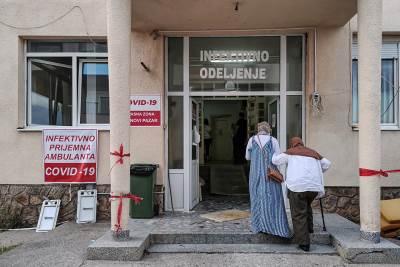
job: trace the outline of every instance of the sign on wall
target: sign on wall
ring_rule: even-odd
[[[95,183],[97,175],[97,143],[98,139],[97,130],[91,129],[45,129],[43,132],[44,169],[44,180],[48,183]]]
[[[279,64],[269,64],[269,52],[265,50],[252,50],[248,51],[236,50],[200,50],[200,62],[209,63],[213,63],[214,65],[206,67],[201,67],[199,75],[201,79],[213,79],[236,80],[263,80],[270,79],[271,72],[278,67],[279,71]],[[215,64],[220,65],[219,67],[215,67]]]
[[[161,95],[134,95],[130,97],[130,125],[134,127],[159,126],[161,125]]]

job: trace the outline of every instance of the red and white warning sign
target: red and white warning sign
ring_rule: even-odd
[[[135,95],[130,97],[130,126],[161,126],[161,95]]]
[[[44,181],[50,183],[95,183],[97,174],[97,143],[98,139],[97,130],[91,129],[45,129],[43,132],[44,170]]]

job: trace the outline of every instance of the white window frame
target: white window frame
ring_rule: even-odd
[[[381,130],[386,131],[400,131],[400,107],[399,109],[400,101],[400,93],[396,92],[399,90],[400,82],[399,78],[400,76],[399,58],[400,50],[400,41],[391,41],[383,40],[381,45],[388,44],[397,44],[397,51],[395,56],[381,53],[381,60],[388,59],[393,60],[394,68],[394,123],[381,123],[380,126]],[[351,75],[351,84],[350,88],[351,92],[351,105],[353,105],[353,74],[352,76],[353,70],[353,60],[357,60],[358,65],[358,50],[356,53],[354,46],[356,45],[354,41],[358,39],[355,37],[353,37],[352,46],[353,46],[352,51],[352,55],[350,63]],[[359,124],[353,121],[353,106],[351,106],[351,125],[353,130],[358,131],[359,127]],[[356,89],[359,90],[359,84]],[[358,98],[357,100],[357,107],[358,105]]]
[[[83,63],[107,63],[108,65],[108,59],[105,58],[101,59],[90,59],[84,58],[86,59],[78,59],[79,61],[79,65],[78,70],[79,74],[78,75],[78,104],[77,102],[78,108],[78,112],[77,116],[78,116],[77,120],[78,120],[77,124],[80,126],[100,127],[106,127],[110,125],[108,124],[89,124],[81,123],[81,105],[82,89],[81,91],[82,85]]]
[[[164,176],[164,184],[167,184],[168,175],[177,174],[183,175],[184,203],[183,211],[189,211],[190,202],[189,197],[191,168],[190,167],[192,146],[190,144],[191,140],[191,114],[190,110],[191,98],[196,96],[211,97],[225,96],[230,97],[257,96],[279,96],[280,105],[279,136],[280,147],[283,151],[287,147],[286,140],[286,121],[287,111],[286,100],[288,96],[302,96],[302,138],[306,141],[306,121],[305,117],[306,111],[305,89],[306,85],[305,83],[306,77],[305,69],[306,59],[306,34],[279,34],[275,35],[256,35],[259,36],[275,36],[280,37],[280,91],[228,91],[224,92],[206,91],[190,91],[189,63],[189,40],[192,36],[188,35],[175,37],[183,37],[183,86],[182,91],[168,92],[168,37],[165,38],[164,51],[164,85],[165,89],[164,92],[165,104],[164,111],[166,115],[164,136],[165,140],[165,165],[167,169]],[[183,98],[183,125],[184,129],[183,152],[183,169],[170,169],[168,159],[168,96],[179,96]],[[303,48],[302,59],[302,91],[288,91],[286,82],[287,76],[287,36],[301,36],[303,40],[302,44]],[[228,36],[208,35],[203,37],[230,37]],[[253,35],[241,36],[244,37],[250,37]]]
[[[110,130],[109,124],[79,124],[78,121],[79,120],[78,105],[80,105],[78,97],[78,87],[79,65],[78,67],[79,60],[108,60],[108,53],[80,52],[28,52],[27,47],[28,39],[24,44],[24,65],[25,89],[25,102],[24,106],[25,120],[23,124],[23,128],[18,128],[17,131],[41,131],[44,129],[69,128],[77,129],[82,128],[82,129],[90,127],[94,129],[103,130]],[[31,125],[31,120],[31,67],[29,63],[30,60],[37,60],[38,57],[50,57],[54,58],[59,57],[67,57],[72,59],[72,126],[45,125]]]
[[[53,62],[40,59],[32,58],[28,58],[27,61],[29,73],[28,74],[28,97],[27,118],[27,125],[31,125],[33,127],[37,127],[42,125],[37,125],[32,123],[32,104],[31,106],[32,98],[32,92],[31,88],[32,82],[32,62],[36,62],[46,64],[48,65],[61,67],[73,70],[72,64],[71,66],[69,65]]]

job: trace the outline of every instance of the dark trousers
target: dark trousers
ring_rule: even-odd
[[[294,232],[294,242],[295,242],[301,245],[310,245],[310,238],[309,234],[313,229],[313,218],[311,204],[317,195],[317,192],[293,192],[288,189],[288,195],[290,203],[291,214]]]
[[[209,161],[210,159],[210,147],[212,143],[212,139],[204,139],[205,145],[205,151],[206,159],[204,160]]]
[[[234,164],[242,164],[246,161],[245,160],[246,144],[244,143],[247,142],[243,139],[235,138],[233,138],[233,150]]]

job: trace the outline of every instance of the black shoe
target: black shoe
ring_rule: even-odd
[[[310,245],[299,245],[298,247],[302,250],[306,252],[309,252],[310,248]]]

